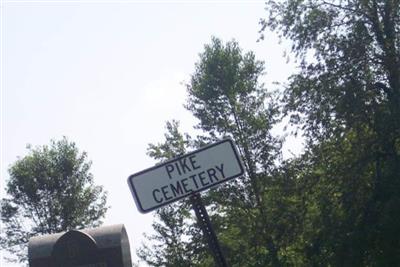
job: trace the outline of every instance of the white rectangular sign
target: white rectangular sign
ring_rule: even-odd
[[[231,139],[226,139],[219,142],[209,145],[197,150],[142,171],[132,175],[128,179],[128,183],[138,208],[143,214],[183,198],[196,192],[202,191],[206,189],[239,176],[243,175],[244,171],[238,153]]]

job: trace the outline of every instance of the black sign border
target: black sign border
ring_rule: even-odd
[[[136,205],[138,209],[141,213],[147,213],[160,208],[163,206],[167,205],[189,196],[192,194],[203,191],[209,188],[220,184],[228,181],[244,174],[244,169],[236,148],[231,138],[227,138],[212,144],[207,145],[199,149],[185,154],[159,164],[141,171],[133,174],[128,177],[128,184],[130,188],[135,201]],[[238,164],[240,168],[240,173],[233,175],[215,183],[202,188],[199,190],[194,191],[190,194],[184,195],[174,199],[164,202],[161,204],[153,207],[149,209],[143,209],[142,205],[140,201],[136,190],[132,181],[135,177],[147,172],[160,168],[168,164],[177,160],[181,159],[208,149],[212,147],[217,146],[225,142],[229,142],[231,146],[235,156]]]

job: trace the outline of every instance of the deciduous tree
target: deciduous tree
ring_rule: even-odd
[[[292,1],[268,1],[269,17],[261,22],[263,30],[272,29],[293,42],[292,50],[299,61],[300,72],[291,77],[283,96],[286,114],[291,116],[291,122],[303,128],[307,141],[306,154],[301,158],[307,168],[298,174],[304,186],[305,216],[302,233],[297,239],[301,245],[300,254],[306,257],[309,265],[362,266],[394,266],[400,264],[400,228],[399,224],[400,214],[400,70],[400,2],[395,0],[346,1],[298,0]]]
[[[27,155],[15,161],[9,169],[9,178],[6,185],[7,197],[2,199],[1,212],[2,227],[1,238],[1,244],[2,248],[13,254],[21,261],[26,260],[27,256],[26,246],[29,238],[36,235],[49,234],[75,229],[80,229],[86,227],[94,227],[100,225],[107,210],[105,193],[102,186],[93,185],[93,176],[90,172],[91,163],[87,158],[86,152],[80,153],[75,144],[64,138],[58,141],[51,141],[50,145],[44,145],[36,148],[28,147],[29,151]]]
[[[233,266],[254,266],[279,265],[278,249],[279,243],[273,230],[275,219],[282,210],[277,211],[268,207],[265,200],[277,191],[267,189],[267,185],[274,185],[274,181],[271,177],[275,162],[279,157],[279,153],[281,141],[272,135],[270,131],[278,119],[278,108],[272,94],[267,92],[260,80],[264,70],[263,62],[256,60],[253,52],[243,53],[236,40],[224,43],[219,38],[213,38],[210,44],[205,45],[204,50],[195,66],[195,70],[187,86],[188,100],[185,106],[199,121],[197,128],[202,131],[201,135],[192,142],[192,148],[202,144],[212,142],[229,136],[236,142],[246,170],[246,175],[209,191],[203,195],[204,201],[208,205],[211,219],[229,263]],[[191,263],[197,266],[213,266],[210,258],[203,254],[198,261]],[[199,240],[192,236],[192,240]]]

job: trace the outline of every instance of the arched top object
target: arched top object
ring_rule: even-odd
[[[42,266],[59,266],[60,262],[80,262],[80,259],[86,258],[93,259],[93,261],[100,260],[103,262],[107,262],[108,266],[131,266],[131,262],[129,240],[125,228],[123,224],[118,224],[90,229],[74,230],[66,232],[30,238],[28,246],[28,252],[29,262],[31,267]],[[119,262],[119,265],[114,265],[114,262]]]

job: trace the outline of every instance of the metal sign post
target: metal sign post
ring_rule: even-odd
[[[209,217],[206,209],[202,201],[199,193],[194,194],[189,197],[196,215],[198,222],[203,233],[204,237],[207,241],[210,250],[214,258],[216,265],[220,267],[228,267],[227,263],[220,247],[217,237],[214,231]]]

